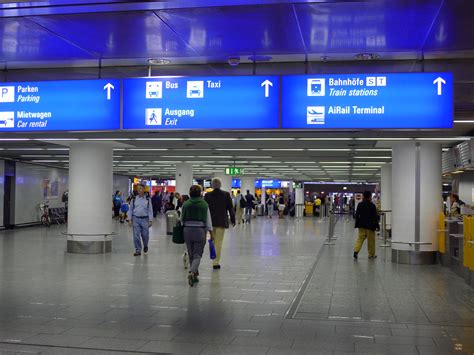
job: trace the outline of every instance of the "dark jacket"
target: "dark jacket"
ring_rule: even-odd
[[[214,189],[213,191],[206,194],[205,196],[205,200],[208,204],[211,215],[213,227],[229,228],[229,214],[230,216],[231,224],[235,225],[235,214],[231,197],[229,192],[223,191],[219,189]]]
[[[245,194],[246,206],[248,208],[254,208],[254,204],[255,198],[252,194],[247,194],[246,196]]]
[[[379,217],[377,212],[376,207],[373,203],[367,200],[364,200],[358,204],[355,216],[356,217],[355,228],[362,228],[372,230],[374,231],[379,228]]]

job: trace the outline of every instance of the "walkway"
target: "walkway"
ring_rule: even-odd
[[[23,352],[29,354],[131,354],[168,353],[191,354],[387,354],[474,354],[474,291],[453,273],[439,266],[408,266],[392,264],[387,256],[391,251],[378,248],[379,259],[369,262],[365,249],[360,254],[357,263],[351,259],[351,250],[354,234],[351,221],[339,220],[335,233],[340,236],[335,246],[322,246],[327,232],[327,220],[305,218],[299,221],[260,218],[250,225],[238,226],[226,235],[221,271],[213,271],[206,251],[201,268],[200,284],[193,288],[188,287],[181,257],[184,247],[174,245],[164,233],[163,218],[153,230],[149,255],[137,258],[132,256],[132,247],[128,227],[118,223],[113,255],[73,255],[64,253],[63,226],[54,226],[49,229],[39,227],[0,232],[0,354]]]

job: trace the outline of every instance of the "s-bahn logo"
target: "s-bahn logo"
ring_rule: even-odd
[[[307,79],[307,96],[325,96],[325,79],[323,78],[310,78],[312,79]]]

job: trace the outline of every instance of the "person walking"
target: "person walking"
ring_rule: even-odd
[[[273,195],[269,195],[268,199],[266,201],[268,217],[271,218],[272,218],[273,213],[274,209],[274,206],[275,202],[272,196]]]
[[[119,221],[120,223],[124,223],[128,218],[128,213],[130,206],[131,197],[128,197],[126,201],[123,203],[122,204],[120,210],[120,217]]]
[[[213,178],[211,183],[213,190],[205,195],[205,201],[208,203],[211,215],[213,230],[211,233],[211,238],[215,245],[216,253],[216,257],[213,261],[213,269],[221,269],[220,263],[222,246],[223,242],[225,229],[229,229],[229,215],[232,226],[235,226],[235,215],[232,200],[229,192],[221,190],[221,180],[217,178]]]
[[[282,194],[280,194],[278,201],[278,213],[279,219],[283,219],[284,217],[284,211],[286,207],[284,195]]]
[[[182,197],[186,199],[182,207],[181,220],[184,227],[184,237],[187,248],[187,254],[189,259],[190,269],[188,276],[188,282],[191,287],[196,283],[199,282],[199,267],[206,241],[206,233],[213,231],[211,215],[208,204],[202,197],[202,188],[198,185],[192,185],[189,192],[190,199],[186,194]]]
[[[251,221],[254,205],[255,200],[256,200],[254,196],[251,194],[249,190],[247,190],[247,193],[245,197],[246,202],[245,211],[245,221],[248,223],[252,222]]]
[[[160,195],[158,191],[156,191],[152,198],[151,198],[153,214],[153,218],[156,218],[161,208],[161,199]]]
[[[141,256],[142,244],[143,241],[143,250],[146,255],[148,251],[149,233],[149,229],[152,225],[153,214],[152,205],[149,197],[145,196],[145,191],[146,183],[140,183],[137,188],[138,194],[131,199],[130,206],[128,223],[133,229],[133,238],[135,250],[134,256]]]
[[[235,199],[235,204],[234,202],[236,214],[236,219],[238,224],[245,223],[245,221],[243,218],[244,211],[246,206],[246,202],[243,195],[242,195],[240,190],[238,190]]]
[[[113,205],[114,217],[115,219],[119,219],[121,204],[122,206],[123,201],[121,196],[121,192],[118,190],[114,193],[112,204]]]
[[[376,207],[371,201],[372,193],[369,191],[364,191],[363,196],[363,201],[358,204],[355,216],[356,219],[354,227],[359,229],[358,236],[354,248],[353,256],[356,260],[366,238],[369,242],[367,243],[369,259],[373,259],[377,257],[375,253],[375,230],[379,229],[379,218]]]

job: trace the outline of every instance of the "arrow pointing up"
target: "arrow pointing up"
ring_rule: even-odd
[[[269,97],[269,90],[270,86],[273,86],[273,83],[267,79],[263,82],[261,84],[262,87],[265,87],[265,97]]]
[[[114,86],[110,83],[108,83],[104,86],[104,90],[107,90],[107,100],[110,100],[111,98],[111,90],[114,90]]]
[[[437,84],[437,94],[438,96],[442,95],[442,85],[445,84],[446,84],[446,82],[443,78],[439,77],[433,81],[433,84]]]

